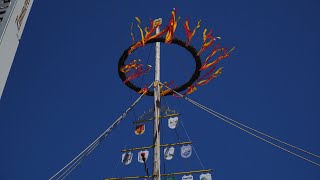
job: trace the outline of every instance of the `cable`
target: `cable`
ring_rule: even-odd
[[[242,126],[255,132],[271,139],[286,145],[291,147],[295,149],[303,152],[318,158],[320,158],[320,156],[310,152],[302,149],[300,148],[283,141],[282,141],[267,134],[261,132],[248,126],[241,123],[232,119],[217,112],[204,106],[203,107],[208,109],[210,111],[220,116],[233,122]],[[198,102],[193,101],[196,103]],[[199,102],[198,104],[200,105]]]
[[[63,179],[69,175],[82,161],[82,160],[92,152],[93,148],[94,148],[98,145],[97,143],[95,144],[88,149],[87,153],[85,153],[77,158],[77,160],[68,167],[68,169],[63,172],[57,179],[57,180],[59,179]]]
[[[199,157],[197,152],[193,144],[192,147],[196,155],[196,156],[200,163],[203,169],[205,169],[205,168],[200,158]],[[191,140],[186,130],[182,121],[181,119],[180,121],[185,132],[187,136],[189,142],[191,142]]]
[[[161,142],[164,143],[164,132],[163,123],[161,119],[160,121],[160,129],[163,129],[160,135],[161,137]],[[163,165],[163,174],[166,174],[166,165],[165,160],[165,156],[164,154],[162,159]],[[166,101],[166,105],[167,107],[167,103]]]
[[[72,160],[54,175],[48,180],[51,180],[57,176],[62,172],[68,167],[70,167],[56,179],[60,179],[61,177],[65,178],[66,176],[62,177],[67,173],[65,172],[68,172],[67,175],[75,169],[85,157],[89,155],[97,146],[100,142],[104,140],[111,132],[120,122],[127,114],[141,99],[146,93],[147,92],[144,92],[123,114],[110,126],[94,141],[86,148]],[[153,83],[152,82],[148,88],[150,88],[151,87]],[[70,171],[70,172],[67,171],[71,170]]]
[[[173,129],[175,130],[175,133],[179,143],[182,142],[178,133],[177,128]],[[185,161],[189,169],[190,172],[191,170],[191,166],[188,158],[184,158]]]
[[[182,142],[177,130],[177,128],[174,128],[175,134],[177,138],[179,143]],[[188,158],[183,158],[185,161],[189,170],[190,172],[191,170],[191,166]],[[166,103],[167,108],[168,106],[167,101]],[[162,121],[161,122],[162,124]]]
[[[191,103],[199,107],[209,113],[217,117],[227,123],[233,126],[238,128],[243,131],[255,137],[272,145],[289,153],[302,159],[307,161],[320,167],[320,164],[317,163],[304,157],[297,154],[284,148],[269,141],[253,133],[248,131],[243,128],[232,123],[213,113],[206,109],[194,103]]]
[[[114,167],[114,171],[113,174],[114,172],[114,177],[116,177],[118,172],[118,168],[120,164],[121,160],[122,161],[122,157],[120,161],[117,161],[115,168]],[[126,144],[123,149],[126,149],[127,145],[128,144]]]
[[[152,48],[153,50],[154,45],[153,43],[150,47],[148,56],[147,60],[146,65],[148,65],[151,53]],[[142,82],[143,84],[144,78],[146,76],[142,76],[140,83],[140,87],[142,87]]]
[[[242,126],[246,128],[270,138],[277,141],[301,151],[302,152],[309,152],[306,154],[314,155],[312,156],[318,157],[318,155],[316,155],[307,151],[292,145],[283,141],[281,141],[271,136],[261,132],[249,127],[242,124],[215,111],[181,94],[173,90],[173,92],[179,95],[179,96],[193,104],[207,112],[222,120],[227,123],[261,140],[282,150],[295,156],[300,158],[304,160],[320,167],[320,164],[313,161],[309,159],[299,155],[293,152],[271,142],[247,130],[239,126]],[[172,89],[164,85],[167,88],[172,90]],[[229,122],[231,121],[236,123],[236,124]]]
[[[131,101],[133,101],[132,94],[131,88],[130,90],[129,88],[130,93],[129,91]],[[135,109],[133,109],[133,113],[135,118],[136,118],[136,113]]]

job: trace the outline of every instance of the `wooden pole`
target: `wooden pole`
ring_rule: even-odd
[[[153,179],[156,180],[161,180],[160,167],[160,119],[159,121],[160,114],[160,110],[161,106],[160,101],[160,42],[156,42],[155,53],[155,71],[154,92],[154,134],[153,138],[154,144],[153,154],[154,152],[153,163]],[[162,19],[160,18],[154,21],[154,26],[159,20],[161,24]],[[155,30],[157,34],[161,32],[159,27]]]

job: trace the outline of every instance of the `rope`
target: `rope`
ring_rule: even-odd
[[[190,172],[191,170],[191,166],[188,158],[183,158],[185,161],[189,169]],[[181,142],[181,140],[177,130],[177,128],[174,129],[174,130],[179,143]]]
[[[203,169],[205,169],[205,168],[200,158],[199,157],[197,152],[193,144],[192,147],[196,155],[196,156],[200,163]],[[186,130],[182,121],[181,119],[180,121],[185,133],[186,133],[188,140],[189,141],[191,142],[191,140]]]
[[[289,146],[297,150],[301,151],[319,158],[319,156],[315,154],[302,149],[285,142],[275,138],[271,136],[254,129],[248,126],[246,126],[238,122],[219,113],[187,97],[183,95],[164,85],[166,88],[170,89],[184,99],[188,101],[196,106],[213,115],[223,121],[247,133],[267,143],[284,151],[295,156],[300,158],[304,160],[320,167],[320,164],[313,161],[309,159],[295,153],[271,142],[247,130],[242,127],[244,127],[257,133],[265,136],[266,137],[270,137],[270,139],[272,139],[276,141]]]
[[[131,102],[133,102],[132,91],[133,90],[129,89],[130,93],[129,91]],[[134,118],[136,119],[137,116],[136,113],[135,109],[133,109]]]
[[[198,105],[194,103],[191,103],[199,107],[209,113],[213,115],[227,123],[253,136],[263,141],[280,149],[285,151],[286,152],[298,157],[311,163],[316,165],[320,167],[320,164],[317,163],[304,157],[297,154],[284,148],[269,141],[253,133],[248,131],[243,128],[239,127],[241,126],[237,126],[237,125],[232,123],[213,113],[207,109]],[[190,100],[189,102],[191,102]]]
[[[161,142],[164,143],[164,133],[163,123],[160,119],[160,129],[163,129],[163,130],[160,135],[161,137]],[[165,161],[166,161],[164,156],[162,156],[163,168],[163,173],[166,174],[166,165]]]
[[[175,133],[175,134],[177,138],[179,143],[181,143],[182,142],[177,130],[177,128],[174,129]],[[190,172],[191,170],[191,166],[188,158],[183,158],[185,161],[189,170]],[[167,101],[166,103],[167,108],[168,106]],[[191,142],[190,139],[189,142]]]
[[[120,159],[120,161],[116,160],[116,163],[113,174],[114,174],[114,177],[116,177],[118,172],[118,168],[122,160],[122,156]],[[127,143],[124,147],[124,149],[127,147]]]
[[[154,45],[153,43],[150,47],[148,56],[147,60],[146,65],[148,65],[151,53],[151,51],[154,46]],[[144,77],[146,76],[142,76],[140,83],[140,87],[142,87],[142,83],[144,82]]]
[[[86,148],[72,160],[54,175],[48,180],[50,180],[54,179],[56,176],[61,175],[56,179],[63,179],[77,167],[85,157],[86,157],[97,147],[99,143],[103,141],[111,132],[120,122],[127,114],[141,99],[146,93],[145,91],[143,94],[139,96],[139,97],[123,114],[110,126],[97,138]],[[153,83],[148,87],[149,88],[151,87]],[[67,170],[64,172],[62,171]],[[60,173],[63,172],[62,174]]]
[[[300,151],[308,154],[315,157],[320,158],[320,156],[305,150],[290,144],[286,142],[280,140],[269,135],[252,128],[237,121],[232,119],[217,112],[202,105],[205,109],[206,108],[212,112],[218,115],[235,123],[242,126],[255,132],[271,139],[280,143],[284,144],[293,148]],[[200,105],[201,105],[201,104],[194,101],[196,103]]]

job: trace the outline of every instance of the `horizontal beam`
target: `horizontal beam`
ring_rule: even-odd
[[[134,148],[121,150],[121,152],[125,152],[139,150],[149,149],[154,147],[154,145],[150,145],[152,146],[140,147]],[[159,145],[162,147],[172,146],[183,145],[188,144],[192,144],[192,142],[178,142],[180,143],[167,144]]]
[[[190,142],[182,142],[170,144],[166,144],[160,145],[161,147],[174,146],[179,145],[192,144],[191,140]]]
[[[168,176],[183,175],[188,174],[199,173],[212,172],[212,169],[208,169],[206,170],[198,170],[183,172],[170,173],[166,174],[161,174],[161,176]],[[115,178],[105,178],[105,180],[113,180],[128,179],[137,179],[148,178],[152,178],[152,176],[133,176],[129,177]]]
[[[133,124],[144,123],[142,122],[147,122],[151,121],[155,119],[154,117],[151,118],[143,120],[134,121]],[[175,116],[179,116],[181,114],[168,114],[170,115],[160,116],[159,115],[159,119],[171,117]]]
[[[205,170],[197,170],[184,172],[180,172],[165,174],[160,175],[162,176],[168,176],[181,175],[186,174],[201,173],[208,172],[212,172],[212,169],[209,169]]]
[[[122,152],[125,152],[139,150],[149,149],[154,147],[154,145],[150,145],[152,146],[140,147],[128,149],[124,149],[120,151]]]

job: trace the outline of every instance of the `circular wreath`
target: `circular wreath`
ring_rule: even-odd
[[[194,47],[190,45],[186,46],[186,43],[180,39],[174,38],[171,43],[179,46],[184,48],[189,52],[191,53],[195,61],[196,65],[194,72],[191,78],[185,83],[178,87],[174,88],[174,91],[179,92],[186,90],[189,87],[199,78],[201,72],[200,69],[202,65],[201,61],[200,56],[197,56],[198,52]],[[129,48],[125,50],[119,60],[118,65],[118,73],[122,81],[125,82],[126,78],[127,78],[125,73],[121,71],[121,67],[123,67],[129,55],[128,53],[131,47],[131,45]],[[128,87],[132,89],[138,93],[140,92],[142,88],[137,86],[131,82],[129,81],[125,83]],[[158,37],[160,38],[155,38],[148,41],[146,44],[160,42],[164,43],[166,38],[162,37]],[[154,92],[147,90],[149,91],[145,94],[149,96],[154,96]],[[163,96],[172,95],[173,93],[173,91],[172,91],[168,93]]]

